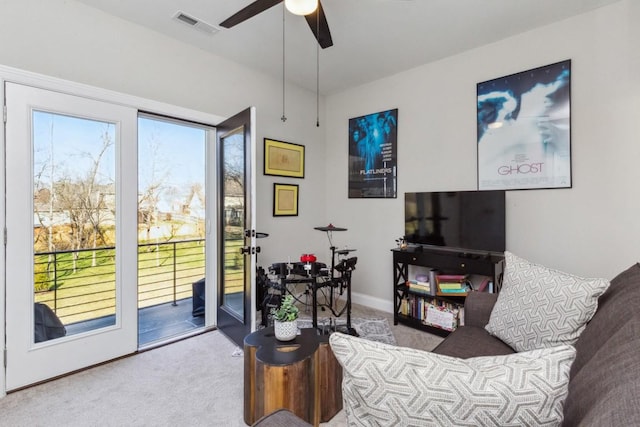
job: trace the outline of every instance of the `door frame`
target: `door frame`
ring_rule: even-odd
[[[32,86],[47,90],[56,91],[68,94],[131,107],[141,111],[168,116],[189,121],[217,124],[223,121],[223,117],[162,102],[62,79],[7,66],[0,65],[0,99],[5,100],[4,82],[10,82]],[[2,230],[6,230],[6,205],[4,196],[7,185],[5,170],[6,161],[5,154],[6,145],[4,120],[0,120],[0,162],[2,169],[0,176],[0,188],[4,191],[0,199],[0,223]],[[0,343],[5,343],[6,295],[6,251],[4,245],[0,245],[0,318],[2,322],[0,329]],[[0,375],[0,398],[6,395],[5,369]],[[206,319],[206,327],[211,327],[216,324],[215,309]],[[207,305],[216,307],[215,292],[210,292],[211,304]],[[0,366],[4,366],[5,362],[4,351],[0,351]],[[210,264],[213,269],[216,263],[214,259]],[[215,269],[212,273],[215,278]]]
[[[204,236],[205,262],[204,277],[214,277],[217,266],[217,256],[210,257],[205,254],[215,254],[217,249],[216,244],[217,239],[216,228],[209,225],[215,220],[217,214],[215,201],[216,191],[217,166],[216,161],[216,125],[197,121],[178,118],[174,116],[162,115],[148,111],[138,110],[138,120],[142,118],[155,121],[202,130],[205,134],[204,148],[205,168],[204,180],[205,190],[205,214],[204,225],[205,229]],[[216,324],[216,317],[207,311],[208,306],[215,305],[213,303],[204,306],[205,313],[204,320],[205,324],[185,333],[179,335],[176,339],[182,339],[187,336],[200,333],[203,329],[208,330],[213,328]],[[154,341],[138,346],[139,350],[146,350],[161,345],[173,340],[174,336],[170,336]],[[207,285],[205,280],[205,292],[203,296],[206,300],[208,295],[216,295],[206,289]],[[140,132],[139,130],[137,143],[140,144]],[[141,161],[138,155],[138,164]],[[210,196],[207,192],[213,192]],[[138,314],[140,316],[140,307]]]

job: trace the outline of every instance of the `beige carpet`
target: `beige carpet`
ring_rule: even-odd
[[[243,419],[243,358],[232,356],[237,347],[220,332],[214,331],[97,367],[63,378],[10,394],[0,400],[0,426],[22,427],[55,426],[214,426],[222,425],[226,427],[245,426]],[[353,309],[353,316],[370,317],[387,317],[399,345],[430,350],[442,340],[438,337],[402,326],[393,326],[392,315],[358,306]],[[346,422],[343,411],[323,426],[345,426]]]

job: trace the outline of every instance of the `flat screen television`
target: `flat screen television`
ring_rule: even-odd
[[[405,193],[405,239],[408,244],[443,246],[459,249],[482,252],[505,252],[505,191],[496,190],[492,191],[421,192]]]

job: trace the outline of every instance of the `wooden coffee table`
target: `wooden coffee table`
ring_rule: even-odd
[[[318,335],[318,329],[300,329],[300,333],[293,341],[283,342],[276,340],[272,327],[257,331],[244,338],[244,422],[250,425],[263,416],[282,408],[288,409],[299,417],[316,426],[321,422],[326,422],[342,409],[342,394],[341,389],[342,369],[332,352],[328,343],[328,336]]]

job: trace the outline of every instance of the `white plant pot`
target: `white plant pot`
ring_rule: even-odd
[[[298,331],[297,323],[297,319],[295,320],[282,322],[274,319],[274,329],[276,338],[280,341],[290,341],[294,339],[297,335]]]

